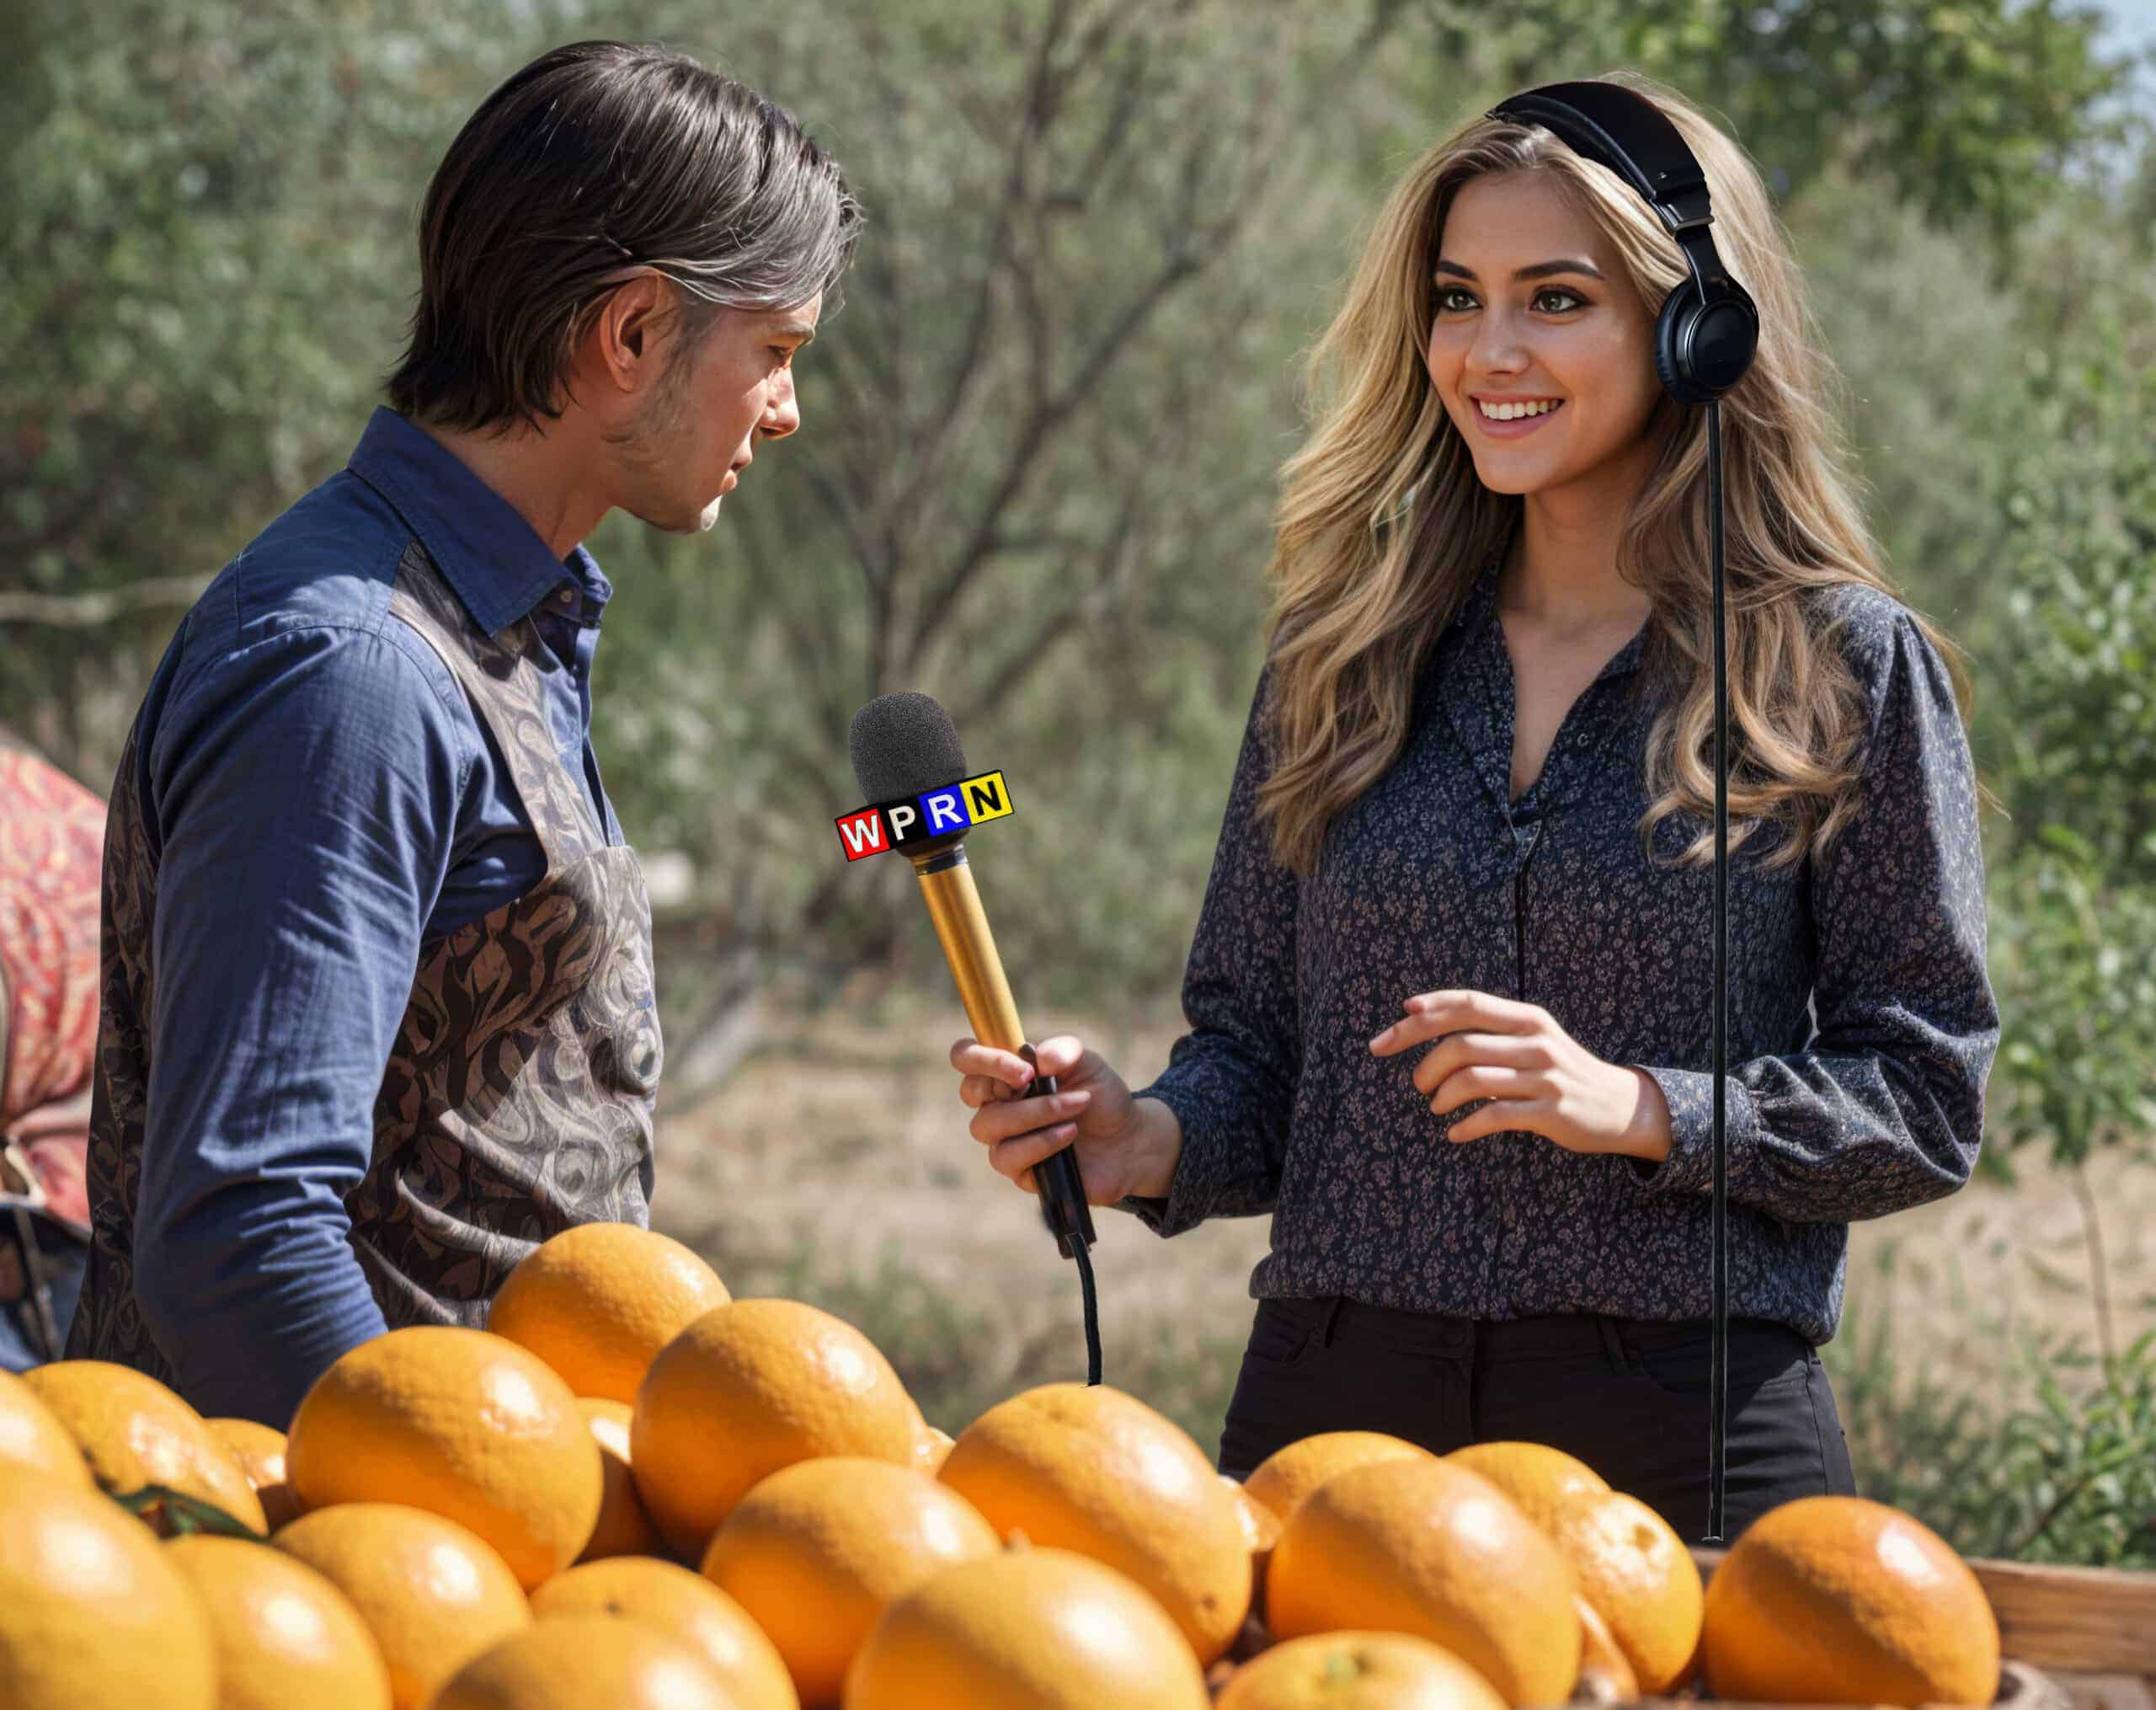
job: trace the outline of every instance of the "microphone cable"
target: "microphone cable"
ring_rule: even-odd
[[[1102,1383],[1102,1360],[1095,1275],[1087,1248],[1093,1234],[1086,1214],[1081,1176],[1072,1154],[1075,1141],[1033,1167],[1043,1220],[1056,1238],[1060,1251],[1076,1264],[1081,1284],[1089,1387]],[[1037,1071],[1023,1097],[1053,1096],[1058,1090],[1056,1077],[1038,1073],[1035,1048],[1027,1042],[1018,1047],[1018,1054]]]

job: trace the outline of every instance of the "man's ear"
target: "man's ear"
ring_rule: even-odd
[[[603,307],[592,329],[600,367],[623,391],[637,390],[640,370],[646,366],[656,332],[659,312],[664,307],[664,283],[655,273],[638,275],[616,289]]]

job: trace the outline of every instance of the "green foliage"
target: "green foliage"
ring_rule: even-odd
[[[2156,295],[2144,286],[2079,327],[2072,351],[2032,351],[2020,410],[2022,433],[2014,443],[2004,565],[2012,622],[1998,657],[2013,717],[1999,733],[1999,777],[2023,853],[2052,826],[2071,829],[2089,859],[2119,881],[2156,881],[2156,335],[2148,331]],[[2137,330],[2120,318],[2139,310]]]
[[[2041,847],[2017,859],[1993,881],[1993,905],[1999,929],[1991,962],[2004,1015],[2004,1037],[1992,1083],[2001,1098],[1991,1128],[2014,1146],[2049,1138],[2052,1162],[2067,1167],[2084,1161],[2095,1145],[2118,1139],[2146,1146],[2156,1127],[2156,885],[2107,884],[2087,844],[2064,826],[2052,826]]]
[[[1449,81],[1464,60],[1503,91],[1630,65],[1673,84],[1720,115],[1762,168],[1775,195],[1791,197],[1830,167],[1879,183],[1941,227],[1978,219],[1999,247],[2057,191],[2062,163],[2131,133],[2131,120],[2104,106],[2127,87],[2127,65],[2098,57],[2094,44],[2103,16],[2097,8],[1977,0],[1950,6],[1927,0],[1797,0],[1763,6],[1740,0],[1630,0],[1621,7],[1580,6],[1572,0],[1529,0],[1507,8],[1501,24],[1469,0],[1441,0],[1430,8],[1439,46],[1425,75]]]
[[[2103,1142],[2145,1143],[2156,1131],[2156,384],[2151,384],[2151,314],[2156,295],[2138,281],[2073,318],[2071,351],[2031,349],[2013,395],[2021,433],[1999,442],[2004,521],[1999,551],[2008,618],[1988,655],[1984,747],[2008,815],[1992,883],[1994,982],[2000,997],[2004,1034],[1993,1083],[2001,1114],[1993,1129],[2012,1146],[2048,1137],[2054,1161],[2072,1164]]]
[[[2011,1361],[1981,1393],[1957,1390],[1936,1378],[1921,1345],[1905,1344],[1890,1312],[1859,1310],[1853,1301],[1837,1338],[1822,1352],[1836,1392],[1860,1494],[1913,1514],[1964,1556],[2113,1568],[2156,1568],[2156,1330],[2143,1335],[2106,1371],[2071,1338],[2031,1334],[2011,1347]]]

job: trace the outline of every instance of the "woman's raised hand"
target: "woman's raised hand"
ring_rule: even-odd
[[[962,1037],[950,1050],[949,1062],[962,1075],[959,1098],[975,1111],[969,1131],[988,1147],[990,1166],[1024,1191],[1036,1192],[1033,1167],[1063,1147],[1074,1146],[1086,1201],[1093,1205],[1113,1205],[1128,1194],[1165,1195],[1174,1159],[1162,1157],[1162,1130],[1145,1119],[1124,1081],[1101,1056],[1069,1034],[1042,1040],[1036,1047],[1037,1067],[1018,1055]],[[1057,1077],[1059,1090],[1050,1097],[1024,1097],[1036,1074]]]

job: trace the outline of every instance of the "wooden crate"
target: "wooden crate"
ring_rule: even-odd
[[[1999,1621],[2004,1658],[1997,1707],[2018,1710],[2156,1710],[2156,1573],[2046,1566],[1973,1558],[1967,1563],[1986,1592]],[[1270,1646],[1262,1628],[1253,1621],[1232,1651],[1208,1675],[1215,1694],[1238,1666]],[[1622,1710],[1686,1710],[1700,1698],[1639,1699]],[[1691,1552],[1704,1580],[1710,1579],[1726,1551],[1694,1546]],[[1812,1710],[1812,1706],[1753,1706],[1752,1710]]]

